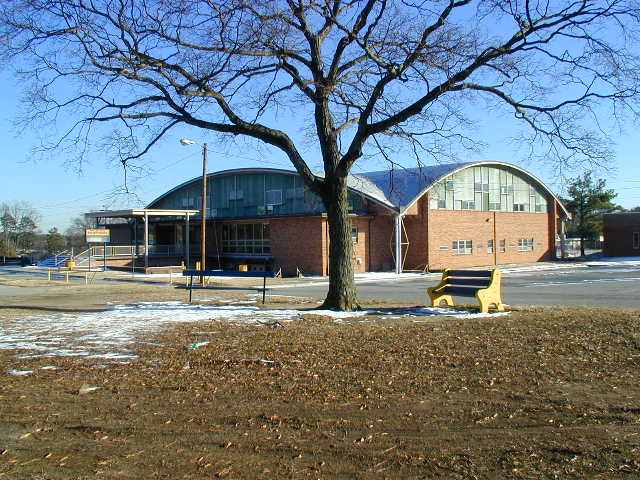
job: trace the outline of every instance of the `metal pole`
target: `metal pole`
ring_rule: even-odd
[[[186,213],[186,227],[185,240],[186,264],[186,268],[189,269],[190,267],[190,215]]]
[[[207,143],[203,143],[203,164],[202,187],[201,225],[201,269],[206,271],[206,218],[207,210],[206,211],[207,202]],[[200,283],[204,284],[204,277],[200,277]]]
[[[133,222],[133,232],[134,244],[131,251],[132,263],[132,276],[135,276],[135,263],[137,260],[137,253],[138,255],[137,246],[137,219],[138,218],[134,217]]]
[[[398,274],[402,273],[402,251],[401,240],[402,236],[401,232],[402,224],[401,226],[402,218],[400,214],[395,217],[395,259],[396,263],[395,268],[395,273]]]
[[[145,210],[144,219],[144,243],[145,251],[144,255],[145,274],[148,267],[149,251],[149,229],[148,214]]]
[[[103,272],[106,272],[106,251],[107,245],[105,241],[103,244]]]

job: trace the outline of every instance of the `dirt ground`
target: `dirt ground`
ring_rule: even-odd
[[[364,317],[340,323],[312,315],[280,326],[233,325],[217,321],[182,324],[151,339],[155,344],[138,349],[139,359],[127,364],[72,358],[19,358],[14,351],[0,351],[0,479],[176,478],[582,478],[640,478],[640,312],[578,309],[532,309],[501,317],[465,320],[439,317],[383,320]],[[96,287],[52,287],[30,301],[32,307],[100,308],[109,302],[184,299],[185,291],[162,287],[124,285]],[[0,309],[0,323],[25,313],[23,309]],[[11,369],[34,370],[30,376],[5,375]],[[28,305],[17,296],[13,305]],[[62,297],[56,288],[67,289]]]

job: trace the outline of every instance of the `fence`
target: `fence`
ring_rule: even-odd
[[[120,245],[116,246],[97,246],[91,247],[91,257],[101,257],[106,256],[107,258],[120,257],[143,256],[145,255],[145,249],[144,245],[135,246],[131,245]],[[181,256],[185,254],[185,248],[181,245],[149,245],[149,256],[163,256],[168,257],[177,256]],[[195,249],[192,246],[192,253]]]

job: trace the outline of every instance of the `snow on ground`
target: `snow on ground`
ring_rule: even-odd
[[[115,305],[106,311],[76,313],[55,312],[44,315],[26,316],[0,325],[0,349],[13,349],[22,351],[20,357],[57,356],[76,356],[90,358],[101,358],[113,361],[127,361],[137,356],[133,352],[135,344],[148,343],[149,336],[176,323],[220,320],[236,323],[256,324],[289,321],[299,319],[305,314],[326,316],[339,321],[348,318],[377,315],[389,318],[412,317],[423,317],[443,315],[459,318],[471,318],[504,315],[499,313],[489,315],[444,308],[421,307],[400,309],[369,310],[354,312],[339,312],[324,310],[264,309],[247,305],[196,305],[179,302],[144,302],[128,305]]]
[[[557,262],[552,263],[544,263],[521,265],[508,265],[499,267],[502,273],[516,274],[519,273],[536,273],[550,271],[556,272],[554,271],[565,269],[585,268],[588,266],[584,263],[570,262]]]
[[[7,371],[7,373],[12,376],[28,376],[34,373],[33,372],[32,370],[17,370],[14,369]]]
[[[590,266],[640,266],[640,256],[636,256],[634,257],[602,257],[596,260],[592,260],[584,262],[585,265]]]

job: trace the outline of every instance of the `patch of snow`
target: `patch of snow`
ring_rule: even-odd
[[[9,370],[7,373],[12,376],[28,376],[34,373],[33,372],[32,370],[19,370],[11,369],[13,370]]]
[[[303,312],[305,313],[314,315],[325,316],[336,319],[352,318],[376,314],[374,310],[365,310],[348,312],[328,310],[309,310]]]
[[[79,388],[78,393],[81,395],[93,392],[99,390],[101,387],[96,386],[92,386],[84,384]]]
[[[583,279],[575,281],[550,281],[532,282],[521,286],[524,288],[552,286],[577,285],[597,284],[604,283],[622,283],[631,282],[635,283],[640,281],[640,277],[616,277],[612,278]]]
[[[564,262],[562,263],[543,263],[531,265],[499,267],[502,273],[516,274],[519,273],[528,273],[535,272],[533,273],[581,268],[588,268],[584,263],[574,263]]]
[[[43,366],[39,368],[42,370],[58,370],[59,368],[55,366],[51,365],[46,365],[48,366]]]
[[[460,310],[430,307],[422,307],[399,309],[366,310],[353,312],[345,312],[326,310],[266,309],[246,305],[206,305],[190,304],[175,301],[171,302],[143,302],[125,305],[114,305],[109,310],[79,313],[71,312],[60,312],[23,317],[0,327],[0,349],[21,350],[20,358],[51,356],[72,356],[125,362],[136,357],[133,349],[136,344],[147,343],[150,335],[170,326],[179,323],[219,320],[235,323],[259,324],[288,321],[301,319],[305,314],[327,316],[335,321],[366,316],[419,317],[442,315],[458,318],[474,318],[506,314],[477,314]]]
[[[509,312],[480,313],[470,312],[465,310],[461,310],[449,308],[437,307],[413,307],[411,308],[396,308],[385,311],[373,311],[368,314],[388,316],[388,318],[417,317],[440,316],[444,316],[462,319],[468,319],[505,316],[509,315]]]
[[[585,265],[590,266],[640,266],[640,256],[630,257],[602,257],[597,260],[593,260],[584,262]]]

